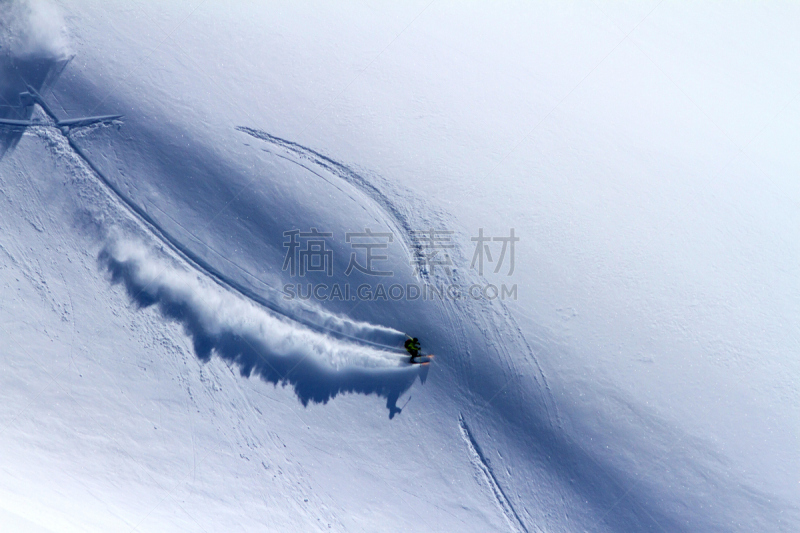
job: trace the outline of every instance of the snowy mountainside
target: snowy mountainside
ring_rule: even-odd
[[[694,9],[672,3],[633,6],[540,4],[457,7],[441,3],[336,7],[313,3],[230,7],[219,3],[143,5],[6,1],[0,21],[2,151],[0,162],[1,335],[4,339],[0,524],[22,530],[77,531],[377,531],[793,531],[798,523],[793,445],[798,441],[794,388],[797,308],[797,190],[790,140],[797,137],[798,81],[790,48],[795,10],[780,6]],[[374,286],[514,286],[515,298],[378,298]],[[508,236],[511,227],[519,237],[515,271],[471,268],[477,231]],[[355,248],[346,236],[367,230],[388,235],[381,276],[346,270]],[[294,232],[321,232],[331,269],[309,267],[300,278],[288,266]],[[452,273],[439,266],[418,272],[419,231],[449,230]],[[430,366],[409,366],[402,345],[410,333],[436,358]],[[680,28],[690,19],[697,54],[686,50]],[[123,115],[65,127],[65,119]],[[736,85],[742,74],[760,76],[756,86]],[[372,287],[369,297],[353,296],[361,284]],[[740,40],[763,56],[741,54]],[[334,285],[353,292],[332,298]],[[302,298],[316,286],[324,297]]]

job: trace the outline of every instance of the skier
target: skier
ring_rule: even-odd
[[[404,345],[405,348],[411,356],[410,363],[414,364],[416,363],[415,359],[420,357],[421,346],[418,338],[414,337],[414,338],[409,337],[405,342]]]

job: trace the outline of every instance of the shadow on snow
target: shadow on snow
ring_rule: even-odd
[[[187,302],[175,297],[168,291],[143,286],[137,279],[129,263],[117,260],[105,250],[99,257],[100,265],[109,271],[113,284],[123,284],[129,296],[140,309],[156,305],[164,316],[181,323],[192,340],[196,356],[205,363],[215,354],[224,360],[237,366],[242,376],[248,377],[257,376],[269,383],[292,386],[301,403],[306,407],[309,402],[325,404],[340,393],[374,394],[386,398],[390,419],[402,411],[396,404],[400,395],[410,388],[417,376],[424,383],[429,369],[425,366],[417,366],[382,368],[371,368],[355,366],[335,369],[298,350],[285,354],[272,353],[257,335],[234,331],[230,326],[214,333],[204,326],[198,310]]]
[[[20,93],[25,92],[28,84],[41,93],[47,90],[63,70],[71,58],[59,59],[44,57],[35,57],[20,58],[5,54],[0,54],[0,119],[21,120],[25,121],[30,119],[33,113],[33,106],[20,101]],[[25,127],[0,124],[0,159],[9,150],[13,149],[22,137]]]

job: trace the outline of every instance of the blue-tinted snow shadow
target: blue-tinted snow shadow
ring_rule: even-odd
[[[30,85],[41,93],[48,89],[69,62],[69,58],[61,59],[34,56],[25,58],[19,58],[4,54],[0,54],[0,118],[16,120],[30,120],[34,107],[20,100],[20,94],[28,90],[26,84]],[[25,127],[19,126],[0,124],[0,160],[8,150],[13,149],[22,137]]]
[[[341,393],[375,394],[386,399],[390,419],[402,411],[397,405],[398,398],[410,388],[417,376],[424,382],[427,375],[427,366],[416,366],[381,368],[349,367],[341,369],[334,369],[303,353],[274,354],[269,351],[262,340],[251,334],[225,329],[212,333],[204,326],[198,310],[181,299],[173,297],[170,292],[151,287],[142,286],[135,276],[130,263],[118,261],[105,250],[99,257],[99,263],[110,273],[112,283],[123,284],[129,296],[140,309],[156,305],[163,315],[182,324],[187,334],[191,337],[196,355],[202,361],[209,361],[213,354],[238,367],[242,376],[248,377],[257,376],[270,383],[292,386],[301,403],[305,406],[310,402],[324,404]]]

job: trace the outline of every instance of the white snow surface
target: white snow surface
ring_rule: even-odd
[[[154,2],[0,0],[0,119],[32,120],[33,126],[0,125],[0,388],[0,530],[36,532],[307,531],[739,532],[800,530],[800,179],[800,6],[794,3],[586,2],[220,2],[213,0]],[[416,284],[414,230],[452,230],[452,278],[440,267],[423,277],[429,285],[516,284],[517,299],[287,300],[284,284]],[[332,276],[315,271],[300,279],[283,269],[286,230],[331,232]],[[366,229],[394,234],[381,264],[393,277],[344,273],[353,249],[344,234]],[[514,272],[470,269],[476,234],[518,236]],[[433,364],[409,367],[401,347],[407,333],[420,338]],[[107,114],[125,116],[84,127],[58,127],[57,120]],[[46,105],[19,96],[35,88]]]

